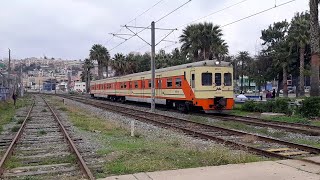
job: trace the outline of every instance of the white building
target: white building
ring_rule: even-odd
[[[74,90],[78,92],[86,92],[86,83],[84,82],[75,82],[74,85]]]

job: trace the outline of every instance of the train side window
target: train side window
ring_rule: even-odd
[[[215,85],[217,86],[221,86],[221,80],[222,82],[221,77],[221,73],[215,73]]]
[[[181,87],[182,83],[181,78],[176,78],[175,81],[175,86],[177,87]]]
[[[127,87],[127,82],[124,82],[123,88],[126,89]]]
[[[161,89],[162,87],[162,81],[163,80],[159,79],[157,81],[158,84],[158,88]]]
[[[148,87],[151,88],[151,80],[148,80]]]
[[[232,77],[231,73],[224,73],[224,85],[227,86],[232,86]]]
[[[138,88],[138,82],[136,80],[134,83],[135,88]]]
[[[202,86],[211,86],[212,84],[212,73],[202,73]]]
[[[191,79],[191,87],[194,88],[195,88],[195,74],[192,74]]]
[[[167,87],[172,87],[172,78],[168,78],[167,81]]]

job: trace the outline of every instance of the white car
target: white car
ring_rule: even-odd
[[[249,94],[254,92],[251,90],[247,90],[246,94],[247,93],[249,93]]]

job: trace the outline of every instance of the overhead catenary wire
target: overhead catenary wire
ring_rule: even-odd
[[[177,27],[176,29],[178,29],[185,26],[200,20],[208,17],[221,12],[226,10],[230,8],[238,5],[243,3],[247,1],[250,1],[248,0],[244,0],[240,1],[231,5],[225,7],[219,10],[213,12],[207,15],[196,19],[190,22],[189,22]]]
[[[231,22],[221,26],[219,27],[224,27],[237,23],[250,18],[263,13],[277,8],[291,3],[297,0],[289,0],[291,1],[287,1],[283,3],[277,5],[276,3],[275,6],[269,8],[258,12],[245,17]],[[168,48],[166,45],[164,48]],[[183,25],[184,26],[179,26],[181,27],[185,26]],[[216,12],[218,12],[217,10]]]
[[[131,20],[124,24],[126,25],[134,21],[136,21],[136,19],[140,17],[146,13],[148,12],[159,4],[165,0],[160,0],[158,1],[153,5],[141,13]],[[113,35],[106,43],[109,43],[114,37]],[[123,28],[124,27],[120,28],[121,29],[113,34],[115,34],[121,32],[121,31]]]
[[[252,17],[263,13],[279,7],[286,5],[295,1],[297,0],[291,0],[286,2],[285,2],[277,5],[273,7],[263,10],[253,14],[237,20],[226,24],[219,27],[225,27],[241,21],[248,19]]]
[[[142,30],[141,30],[136,33],[135,33],[130,37],[117,45],[112,48],[111,48],[110,52],[111,51],[123,44],[139,34],[145,30],[151,27],[151,23],[150,25],[144,28],[142,26]],[[160,18],[156,21],[154,22],[158,22],[164,19],[170,15],[184,6],[192,1],[193,0],[188,0],[188,1],[184,3],[178,7],[168,13]],[[126,26],[127,25],[123,26],[126,27]]]
[[[176,8],[167,14],[156,21],[154,22],[157,23],[165,18],[170,15],[184,6],[192,1],[193,0],[188,0],[188,1]]]
[[[243,0],[241,1],[236,3],[225,7],[219,10],[213,12],[207,15],[196,19],[190,22],[184,24],[176,28],[178,29],[185,26],[193,23],[206,18],[218,13],[222,12],[230,8],[238,5],[243,3],[247,1],[250,1],[248,0]]]

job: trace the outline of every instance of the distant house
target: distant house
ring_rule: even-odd
[[[74,85],[74,90],[78,92],[86,92],[86,83],[84,82],[75,82]]]

